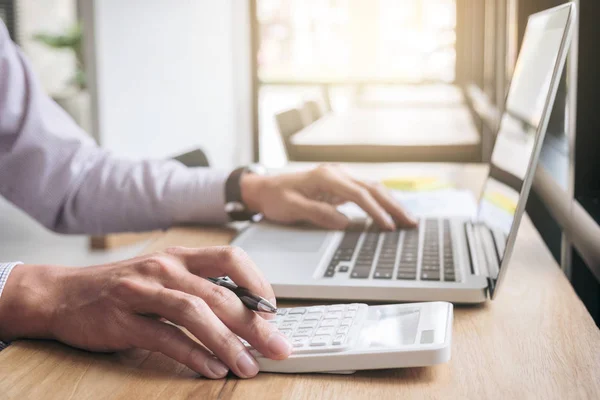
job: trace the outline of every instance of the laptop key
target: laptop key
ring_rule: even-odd
[[[375,271],[374,276],[375,279],[391,279],[392,275],[392,272],[390,271]]]
[[[422,280],[435,281],[433,280],[438,281],[440,280],[440,276],[439,272],[436,272],[430,271],[428,272],[424,272],[421,274],[421,278]]]
[[[370,270],[355,270],[350,274],[351,278],[364,279],[368,278],[370,273]]]
[[[397,279],[402,280],[415,280],[416,278],[416,273],[411,273],[401,272],[397,274]]]
[[[327,269],[325,273],[324,277],[333,277],[335,274],[335,269]]]
[[[338,272],[340,272],[344,273],[349,271],[349,266],[344,265],[339,268]]]

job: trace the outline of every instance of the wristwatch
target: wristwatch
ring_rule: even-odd
[[[241,178],[244,174],[249,173],[261,175],[265,175],[265,168],[257,164],[253,164],[248,166],[237,168],[229,175],[225,185],[225,211],[233,221],[246,221],[251,220],[259,213],[250,211],[244,202],[242,196],[240,182],[241,184]]]

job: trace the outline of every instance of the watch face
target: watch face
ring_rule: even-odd
[[[232,201],[234,202],[229,202],[225,204],[225,212],[228,213],[236,213],[245,212],[246,208],[243,203]]]
[[[266,175],[266,169],[263,165],[259,164],[251,164],[246,167],[246,169],[247,171],[258,175]]]

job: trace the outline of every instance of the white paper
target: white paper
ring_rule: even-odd
[[[467,219],[475,219],[477,212],[477,205],[474,197],[470,191],[450,188],[431,191],[410,192],[402,191],[392,191],[392,195],[400,202],[408,213],[417,218],[428,217],[441,217],[450,218],[459,217]],[[349,217],[365,217],[366,213],[354,203],[347,203],[338,207],[338,210]]]

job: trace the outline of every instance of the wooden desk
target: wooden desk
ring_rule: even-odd
[[[334,113],[327,115],[303,129],[292,137],[295,158],[304,161],[373,162],[415,161],[422,162],[473,162],[481,159],[480,138],[467,107],[462,104],[454,107],[432,108],[354,108],[340,114]]]
[[[510,269],[497,300],[475,307],[456,307],[451,361],[447,364],[426,368],[359,372],[350,376],[318,375],[283,375],[263,373],[251,380],[241,380],[234,377],[218,381],[195,379],[194,373],[161,355],[139,351],[106,355],[93,354],[69,348],[56,343],[37,341],[19,341],[0,353],[0,399],[84,399],[107,398],[137,399],[178,398],[263,399],[339,399],[482,398],[521,399],[526,398],[555,399],[600,399],[600,333],[548,251],[529,219],[525,218],[522,224]],[[435,165],[425,165],[355,167],[364,175],[412,174],[419,172],[460,179],[461,186],[477,189],[486,170],[479,166]],[[219,228],[174,228],[155,241],[148,251],[159,250],[171,245],[204,246],[228,243],[234,234],[234,230]]]

